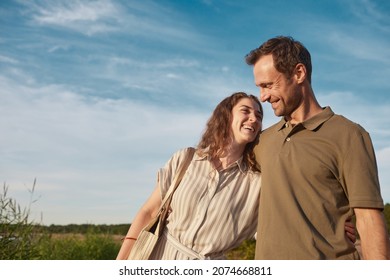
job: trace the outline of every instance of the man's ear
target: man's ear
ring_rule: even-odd
[[[295,68],[294,72],[294,76],[298,84],[301,84],[306,78],[306,68],[302,63],[298,63]]]

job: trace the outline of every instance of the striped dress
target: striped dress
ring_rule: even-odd
[[[261,178],[260,173],[247,170],[241,159],[219,172],[214,168],[207,156],[200,158],[196,153],[172,199],[171,212],[168,218],[167,228],[164,235],[159,241],[150,259],[180,260],[193,259],[224,259],[224,253],[240,245],[242,241],[252,238],[256,232]],[[174,154],[164,167],[158,171],[157,181],[163,197],[166,194],[180,162],[185,157],[186,149],[182,149]],[[195,256],[178,247],[177,244],[195,253]]]

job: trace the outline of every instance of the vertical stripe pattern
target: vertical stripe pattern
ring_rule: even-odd
[[[209,258],[220,258],[223,253],[240,245],[242,241],[252,238],[256,232],[261,178],[260,173],[248,171],[241,159],[224,170],[217,172],[207,157],[201,158],[196,153],[189,167],[173,197],[170,214],[167,227],[169,234],[185,246]],[[158,171],[158,182],[163,197],[166,194],[180,161],[185,158],[186,148],[175,153],[163,168]],[[183,254],[167,242],[163,237],[159,243],[153,255],[153,259],[190,259],[187,255]]]

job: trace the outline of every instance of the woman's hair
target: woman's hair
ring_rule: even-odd
[[[217,158],[222,156],[223,150],[225,148],[230,144],[233,136],[231,127],[232,119],[232,108],[243,98],[248,98],[254,101],[259,105],[261,116],[263,116],[263,110],[259,100],[256,96],[247,94],[243,92],[236,92],[219,103],[213,112],[206,125],[206,128],[197,147],[200,155],[206,154],[212,158]],[[246,145],[243,155],[243,162],[247,165],[250,170],[259,171],[255,156],[253,149],[258,142],[261,129],[260,125],[260,130],[254,141]]]
[[[305,67],[307,72],[307,77],[310,84],[311,82],[312,69],[311,56],[309,52],[302,43],[293,39],[292,37],[283,36],[280,36],[270,39],[264,43],[259,47],[251,51],[245,58],[248,65],[254,65],[263,56],[271,54],[273,58],[275,68],[286,76],[286,78],[290,78],[295,68],[298,63],[302,63]]]

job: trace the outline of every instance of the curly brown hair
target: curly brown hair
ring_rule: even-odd
[[[249,98],[254,101],[259,105],[261,116],[263,116],[263,110],[260,101],[256,96],[244,93],[245,92],[236,92],[219,103],[213,112],[206,125],[206,128],[197,147],[198,153],[201,157],[206,154],[212,158],[217,158],[221,157],[224,148],[229,145],[232,137],[231,123],[232,121],[232,108],[243,98]],[[258,167],[253,149],[258,143],[261,129],[253,142],[247,144],[244,150],[243,157],[243,163],[248,166],[249,170],[256,171],[260,171],[259,167]]]

